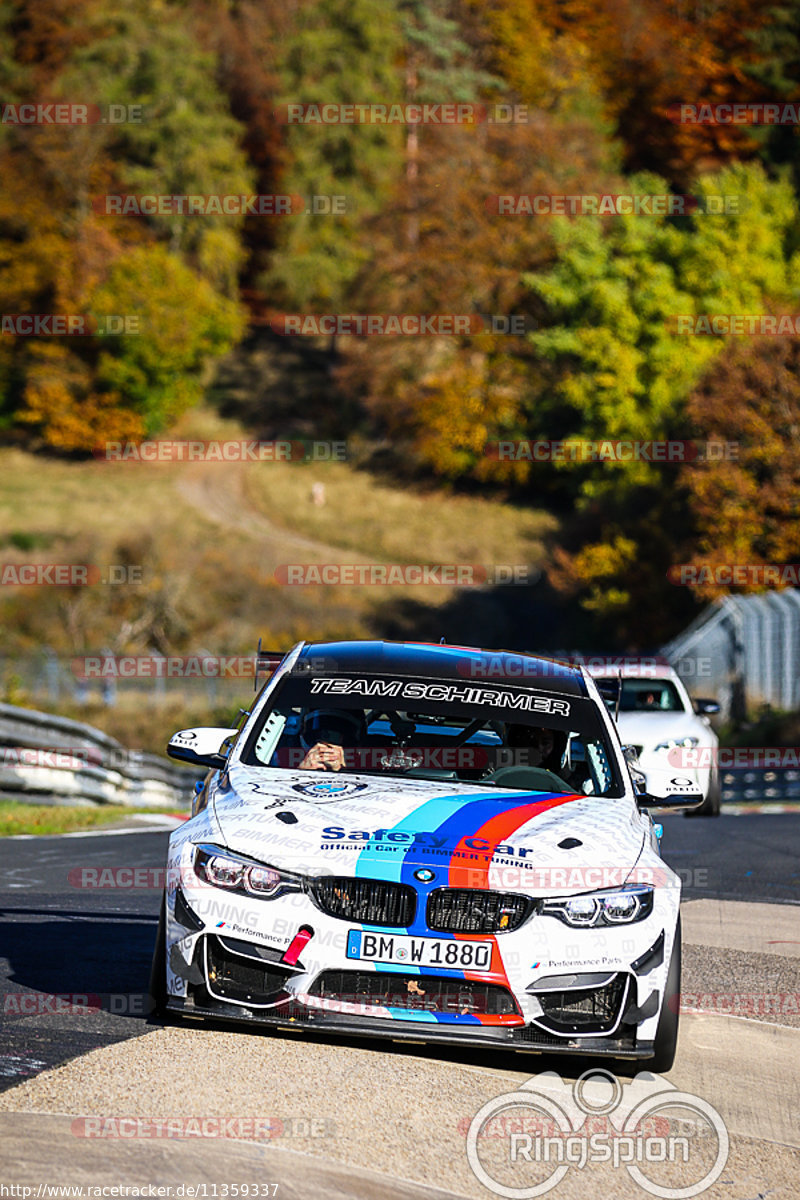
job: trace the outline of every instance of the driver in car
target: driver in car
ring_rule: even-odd
[[[561,768],[561,763],[567,739],[566,735],[549,728],[513,724],[506,727],[506,746],[514,751],[514,765],[537,767],[558,774]]]
[[[301,726],[300,737],[301,745],[306,752],[299,764],[299,769],[337,771],[346,768],[345,747],[353,747],[361,745],[364,739],[365,725],[363,713],[359,711],[340,709],[313,710],[305,714]]]

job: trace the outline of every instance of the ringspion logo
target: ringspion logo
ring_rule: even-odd
[[[553,1072],[544,1072],[525,1082],[517,1091],[498,1096],[481,1107],[466,1130],[466,1153],[471,1170],[481,1184],[495,1195],[523,1200],[548,1194],[574,1169],[579,1172],[594,1164],[623,1168],[643,1190],[664,1200],[687,1200],[707,1190],[721,1176],[729,1155],[729,1134],[720,1114],[705,1099],[680,1091],[664,1079],[643,1071],[624,1086],[610,1071],[593,1069],[585,1072],[571,1085]],[[669,1186],[678,1175],[680,1187]]]

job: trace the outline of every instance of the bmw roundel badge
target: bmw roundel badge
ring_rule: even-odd
[[[414,878],[423,883],[431,882],[435,877],[435,872],[428,868],[423,868],[414,872]]]

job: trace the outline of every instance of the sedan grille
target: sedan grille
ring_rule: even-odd
[[[530,914],[535,902],[527,897],[483,890],[458,888],[439,888],[429,894],[427,909],[427,925],[431,930],[454,933],[495,933],[517,930]]]
[[[387,927],[408,927],[413,921],[416,908],[416,893],[411,886],[383,881],[345,877],[327,877],[310,881],[310,894],[317,907],[330,916],[350,921]]]

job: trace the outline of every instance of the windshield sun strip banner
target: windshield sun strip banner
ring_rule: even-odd
[[[538,693],[530,689],[504,688],[494,685],[484,686],[438,681],[425,682],[416,680],[318,676],[309,680],[309,694],[314,699],[326,699],[333,696],[363,698],[373,701],[388,699],[406,701],[410,703],[431,702],[447,704],[495,708],[502,711],[515,711],[539,713],[568,717],[571,711],[571,702],[563,697]]]

